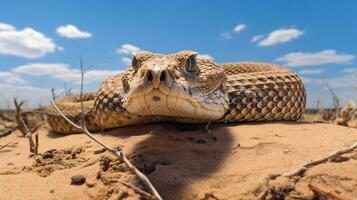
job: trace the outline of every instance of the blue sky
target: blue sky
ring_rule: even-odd
[[[322,86],[323,81],[329,84],[344,102],[356,97],[357,71],[357,1],[348,0],[340,1],[311,1],[307,0],[291,1],[274,0],[268,1],[160,1],[156,0],[146,1],[113,1],[106,0],[100,1],[70,0],[54,1],[13,1],[2,0],[0,10],[0,107],[6,106],[6,98],[17,96],[28,100],[28,107],[47,103],[47,99],[50,95],[50,88],[56,88],[60,96],[65,81],[70,88],[78,89],[78,59],[82,54],[88,72],[85,90],[94,91],[105,77],[125,69],[134,51],[139,49],[162,53],[170,53],[187,49],[198,51],[203,56],[212,58],[219,63],[237,61],[262,61],[286,65],[302,76],[308,90],[308,107],[314,107],[318,98],[324,106],[331,106],[331,96]],[[256,42],[252,41],[255,36]]]

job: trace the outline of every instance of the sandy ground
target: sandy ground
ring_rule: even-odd
[[[281,178],[271,181],[269,189],[264,178],[271,174],[286,172],[294,169],[306,161],[316,159],[357,142],[357,129],[327,124],[301,123],[250,123],[233,125],[211,125],[217,141],[200,126],[186,126],[174,124],[156,124],[122,128],[103,133],[95,134],[99,139],[112,146],[121,148],[135,165],[147,174],[163,197],[170,200],[183,199],[257,199],[264,196],[268,198],[277,197],[311,199],[318,198],[309,188],[307,183],[316,183],[348,198],[357,199],[357,150],[351,153],[327,163],[316,166],[308,170],[303,177],[288,180]],[[143,186],[124,164],[118,161],[83,134],[69,135],[65,136],[49,132],[43,127],[40,131],[40,155],[29,157],[28,140],[16,132],[0,139],[0,146],[12,141],[10,145],[0,150],[0,199],[129,199],[139,199],[145,196]]]

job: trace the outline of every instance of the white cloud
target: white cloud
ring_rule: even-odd
[[[9,72],[1,72],[0,70],[0,83],[2,82],[7,84],[14,85],[18,85],[26,83],[26,81],[21,78],[21,77],[16,74]]]
[[[357,67],[355,68],[348,68],[341,70],[344,72],[348,73],[352,73],[357,72]]]
[[[13,74],[9,72],[0,72],[0,80],[2,80],[6,78],[11,77]]]
[[[132,59],[131,59],[128,57],[124,57],[120,60],[123,60],[121,61],[127,65],[130,65],[132,63]]]
[[[12,71],[15,73],[32,75],[33,76],[49,76],[53,78],[72,83],[76,84],[80,84],[81,76],[80,70],[76,69],[71,69],[69,65],[61,63],[34,63],[30,64],[24,65],[16,67]],[[120,73],[122,71],[100,70],[86,70],[84,76],[86,84],[94,82],[102,81],[106,78],[112,75]]]
[[[234,29],[232,30],[237,33],[245,29],[246,28],[246,24],[239,24],[237,25],[236,25]]]
[[[64,51],[65,50],[64,47],[60,46],[57,46],[57,50],[60,51]]]
[[[250,41],[252,43],[254,43],[260,40],[265,36],[262,35],[257,35],[253,37],[252,37]]]
[[[230,32],[223,32],[222,34],[221,32],[221,37],[225,39],[232,39],[232,36]]]
[[[88,38],[92,37],[92,33],[86,31],[82,31],[77,28],[76,26],[69,24],[67,25],[65,25],[58,27],[56,31],[58,35],[62,36],[63,37],[74,39],[79,38]]]
[[[12,71],[16,73],[20,73],[25,74],[38,76],[45,75],[51,75],[62,74],[67,72],[71,72],[70,68],[69,70],[69,65],[60,63],[34,63],[32,64],[22,65],[15,68]]]
[[[348,75],[337,77],[331,78],[326,80],[327,83],[332,87],[338,88],[339,87],[351,87],[349,88],[354,89],[357,85],[357,79],[355,75],[353,74],[348,74]]]
[[[135,46],[131,44],[123,44],[121,47],[116,50],[116,53],[119,54],[132,54],[141,50],[140,48]]]
[[[197,58],[202,59],[207,59],[214,60],[214,58],[208,54],[198,54]]]
[[[99,82],[103,81],[107,78],[113,75],[121,73],[123,71],[119,71],[103,70],[87,70],[84,75],[86,82],[90,81],[91,82],[95,82],[93,81]]]
[[[3,23],[0,22],[0,32],[1,30],[4,31],[12,31],[16,29],[15,27],[9,24]]]
[[[276,59],[274,61],[286,63],[285,64],[285,65],[290,66],[309,66],[327,64],[341,64],[350,63],[355,57],[355,55],[349,54],[337,54],[335,50],[328,49],[330,50],[325,50],[317,52],[312,53],[308,52],[296,52],[290,53]]]
[[[16,30],[12,25],[1,23],[0,26],[0,54],[7,55],[29,58],[38,58],[55,51],[56,47],[52,40],[41,33],[31,28],[25,28],[21,30]]]
[[[235,26],[232,31],[227,31],[220,33],[220,36],[225,39],[232,39],[232,33],[237,33],[243,31],[245,28],[246,30],[247,25],[245,24],[239,24]]]
[[[17,76],[13,76],[11,77],[10,77],[6,79],[5,80],[4,82],[11,85],[19,85],[24,84],[27,82],[21,78]]]
[[[271,32],[267,37],[263,39],[258,42],[258,46],[269,46],[276,45],[281,43],[285,43],[298,38],[304,34],[304,32],[300,30],[294,28],[288,29],[283,29],[283,28]]]
[[[27,85],[18,85],[4,84],[0,83],[0,93],[4,99],[6,99],[10,100],[14,97],[17,97],[21,99],[26,100],[25,105],[25,107],[38,107],[39,103],[48,105],[48,99],[52,98],[51,97],[50,88],[40,88]],[[0,107],[7,107],[7,103],[5,100],[4,102],[0,102]],[[13,104],[9,104],[13,109]]]
[[[307,75],[320,74],[324,72],[324,70],[322,69],[306,69],[308,70],[303,70],[299,71],[299,74],[302,75]]]
[[[322,86],[324,82],[325,83],[328,83],[329,86],[333,88],[349,88],[354,89],[357,85],[357,79],[355,75],[353,74],[348,74],[346,75],[322,79],[323,78],[317,78],[301,77],[304,83],[307,84]]]

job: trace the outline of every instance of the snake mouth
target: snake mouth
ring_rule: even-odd
[[[185,87],[177,86],[168,87],[164,85],[160,85],[157,89],[149,85],[143,86],[142,85],[131,91],[124,100],[123,107],[129,112],[138,115],[166,116],[186,118],[202,119],[209,120],[220,119],[224,115],[226,108],[225,103],[225,99],[213,101],[205,101],[205,98],[193,94],[193,92]]]

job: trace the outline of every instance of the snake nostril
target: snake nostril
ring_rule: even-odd
[[[150,69],[147,73],[147,77],[148,81],[152,81],[153,79],[152,71]]]
[[[164,72],[162,72],[160,77],[160,81],[165,81],[166,77],[166,73]]]

